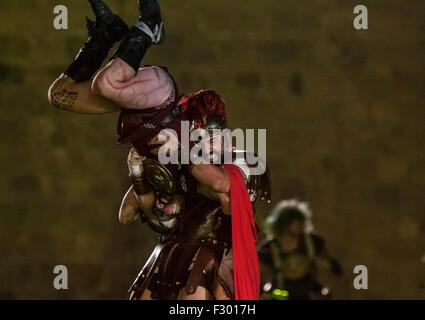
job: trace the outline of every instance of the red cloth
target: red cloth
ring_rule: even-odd
[[[254,219],[252,205],[244,181],[242,174],[237,166],[230,164],[225,164],[224,166],[228,174],[230,181],[231,214],[234,275],[235,297],[236,300],[256,300],[259,298],[260,284],[260,275],[258,257],[255,243],[258,238],[258,228]]]

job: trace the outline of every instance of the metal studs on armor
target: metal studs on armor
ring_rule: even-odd
[[[185,192],[187,192],[188,191],[186,181],[186,179],[184,175],[181,175],[180,177],[182,190]]]

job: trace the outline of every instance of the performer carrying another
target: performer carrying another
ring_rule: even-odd
[[[202,90],[181,98],[177,86],[166,67],[152,66],[139,67],[144,56],[151,44],[160,44],[165,38],[165,30],[159,5],[156,0],[138,0],[140,15],[131,29],[100,0],[89,0],[96,17],[96,22],[87,19],[89,38],[69,66],[50,87],[48,97],[52,105],[61,110],[89,114],[99,114],[120,111],[117,129],[119,144],[131,143],[132,147],[129,162],[142,161],[142,165],[130,165],[132,178],[133,188],[128,191],[123,201],[120,216],[122,223],[134,220],[135,211],[160,235],[159,243],[131,289],[131,299],[257,299],[259,292],[258,260],[255,249],[257,232],[251,202],[258,196],[269,201],[270,187],[268,171],[261,176],[250,175],[248,165],[225,164],[221,166],[212,164],[161,164],[158,160],[158,136],[163,129],[170,128],[177,132],[180,141],[181,121],[190,121],[194,128],[227,128],[223,99],[212,90]],[[101,68],[113,44],[121,42],[111,61]]]

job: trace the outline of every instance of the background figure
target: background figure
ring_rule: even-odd
[[[261,264],[263,295],[263,299],[274,299],[307,300],[315,297],[330,298],[330,291],[319,282],[318,276],[319,266],[323,266],[336,275],[342,275],[342,270],[339,264],[330,254],[326,247],[324,239],[313,232],[313,225],[311,219],[312,213],[307,203],[294,200],[283,200],[275,206],[266,221],[266,236],[259,244],[258,248]]]

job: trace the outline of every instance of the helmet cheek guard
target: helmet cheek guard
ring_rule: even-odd
[[[214,115],[207,118],[207,121],[205,126],[207,131],[208,131],[209,136],[213,138],[216,136],[220,136],[223,138],[224,146],[224,150],[228,151],[229,152],[232,150],[231,145],[232,145],[231,140],[231,136],[229,127],[226,119],[219,116]]]

